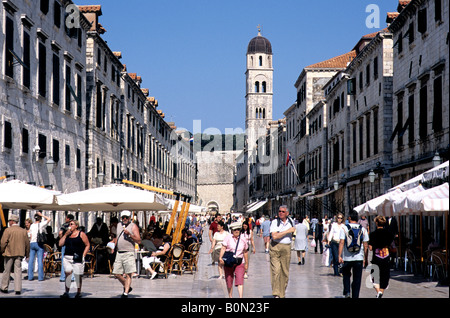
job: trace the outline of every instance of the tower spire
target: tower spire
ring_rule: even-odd
[[[259,23],[257,27],[258,29],[258,36],[261,36],[261,26]]]

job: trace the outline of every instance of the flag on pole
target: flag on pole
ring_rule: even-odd
[[[297,171],[295,167],[295,165],[289,151],[287,151],[287,153],[286,166],[290,165],[292,168],[294,172],[297,177],[298,180],[299,178]]]
[[[288,166],[288,165],[291,161],[292,160],[289,150],[287,152],[286,166]]]

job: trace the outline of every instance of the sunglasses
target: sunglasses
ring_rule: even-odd
[[[287,211],[279,210],[278,212],[288,213],[287,212]]]

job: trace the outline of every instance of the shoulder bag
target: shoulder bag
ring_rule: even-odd
[[[236,246],[235,250],[234,252],[230,251],[226,251],[223,256],[222,258],[224,262],[224,266],[229,267],[231,267],[239,265],[242,263],[242,258],[240,258],[236,257],[236,254],[240,239],[240,235],[239,237]]]

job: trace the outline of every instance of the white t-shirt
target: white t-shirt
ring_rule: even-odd
[[[31,224],[29,232],[30,232],[30,243],[36,243],[37,241],[37,237],[38,229],[39,229],[41,233],[46,233],[46,227],[49,221],[46,218],[39,223],[35,223]]]
[[[364,259],[364,247],[363,242],[367,242],[369,241],[369,237],[367,231],[364,227],[361,228],[363,237],[360,250],[358,253],[351,253],[349,252],[344,244],[343,256],[343,260],[346,261],[363,261]],[[340,235],[340,239],[341,239],[345,240],[348,229],[345,225],[341,227]],[[357,228],[361,225],[357,223],[349,223],[350,227],[353,228]]]

